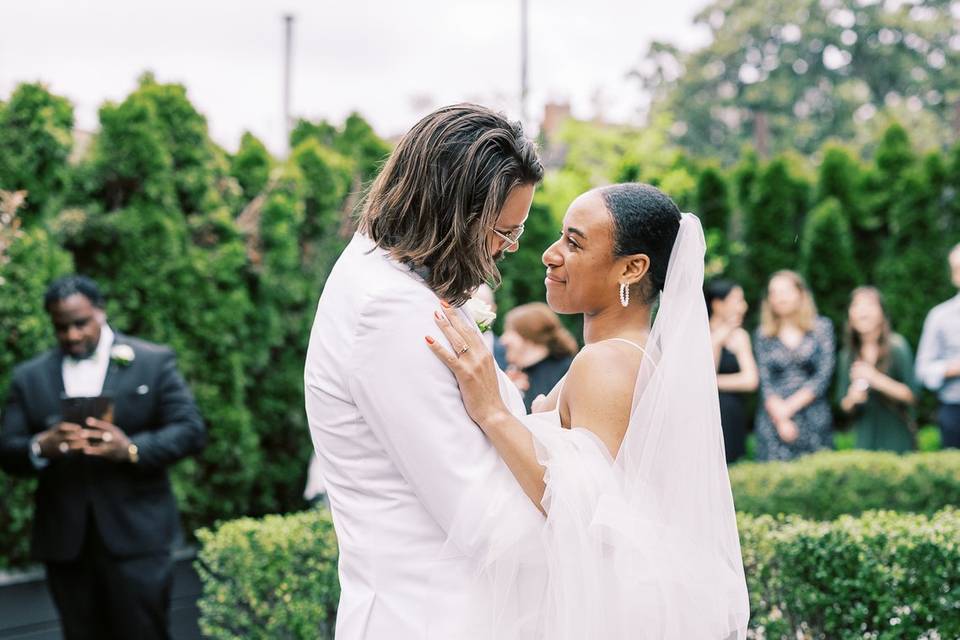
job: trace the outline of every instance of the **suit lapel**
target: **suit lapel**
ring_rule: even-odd
[[[54,398],[58,401],[63,397],[65,390],[63,375],[63,353],[58,349],[53,349],[50,353],[47,362],[47,370],[48,368],[47,378],[52,386]]]
[[[111,355],[109,362],[107,371],[103,385],[101,395],[115,397],[115,391],[119,380],[122,376],[121,368]],[[114,338],[110,349],[111,353],[114,346],[121,344],[127,344],[120,333],[114,332]]]

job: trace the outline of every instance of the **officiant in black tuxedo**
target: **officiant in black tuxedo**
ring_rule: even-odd
[[[103,298],[96,282],[74,274],[51,283],[44,300],[59,346],[15,367],[0,425],[0,466],[9,473],[38,476],[32,541],[33,556],[46,564],[48,583],[67,639],[135,639],[169,638],[168,617],[172,576],[172,546],[179,529],[179,518],[167,471],[171,464],[204,448],[206,431],[191,394],[176,366],[174,354],[169,348],[120,334],[107,324]],[[88,415],[92,406],[99,416]]]

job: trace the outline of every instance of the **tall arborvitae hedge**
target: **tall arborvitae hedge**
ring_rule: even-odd
[[[915,346],[918,342],[925,315],[933,305],[946,299],[955,292],[950,283],[947,267],[947,253],[950,247],[949,220],[944,210],[945,170],[941,155],[932,154],[902,170],[896,181],[889,186],[891,206],[889,214],[889,234],[884,243],[882,253],[876,267],[877,282],[884,294],[894,328],[905,336]]]
[[[796,268],[799,258],[799,236],[809,197],[809,185],[793,173],[787,158],[776,158],[760,171],[753,181],[744,209],[743,224],[743,240],[745,247],[744,268],[740,274],[749,302],[753,304],[759,301],[770,273],[780,269]]]
[[[837,328],[841,328],[845,323],[850,292],[861,283],[858,267],[854,255],[851,231],[840,201],[831,196],[808,214],[802,235],[800,269],[812,291],[820,313],[829,317]]]
[[[73,107],[66,99],[52,94],[41,84],[22,84],[15,90],[7,103],[0,103],[0,189],[9,191],[26,190],[29,196],[17,215],[23,224],[31,225],[64,200],[71,182],[71,173],[67,161],[72,148],[72,132],[74,121]]]

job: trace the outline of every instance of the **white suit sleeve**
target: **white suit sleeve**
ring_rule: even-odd
[[[487,558],[524,530],[541,522],[541,517],[490,444],[465,411],[454,375],[430,351],[423,338],[428,335],[443,339],[431,316],[436,300],[431,293],[428,304],[410,300],[411,291],[380,294],[366,303],[356,327],[352,368],[348,380],[354,403],[429,513],[448,534],[448,540],[467,556]],[[514,527],[489,527],[492,518],[512,523]],[[510,382],[501,373],[501,393],[509,394]],[[507,405],[515,410],[519,395],[514,392]]]
[[[935,312],[931,312],[925,320],[919,344],[915,366],[917,377],[923,385],[932,391],[938,391],[943,385],[948,364],[947,360],[943,358],[942,339],[940,328]]]

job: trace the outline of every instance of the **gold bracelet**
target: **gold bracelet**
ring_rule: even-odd
[[[128,452],[129,461],[134,464],[138,463],[139,459],[138,448],[136,444],[130,443],[127,448]]]

